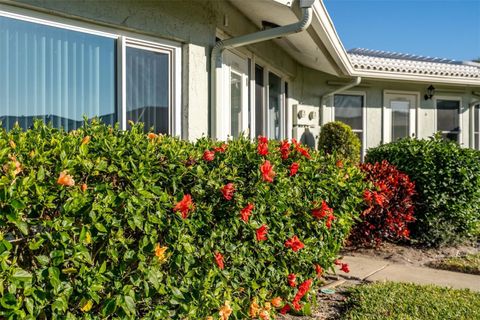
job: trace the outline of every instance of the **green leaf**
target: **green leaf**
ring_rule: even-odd
[[[104,226],[103,224],[99,223],[95,223],[94,225],[97,230],[101,232],[106,233],[107,231],[107,230]]]
[[[129,296],[124,296],[124,300],[125,304],[121,306],[127,314],[130,315],[135,315],[136,311],[136,307],[135,302],[133,298]]]
[[[27,271],[20,268],[16,268],[18,269],[15,269],[11,277],[12,279],[24,282],[31,281],[32,277],[32,274]]]
[[[17,199],[13,199],[15,200],[12,200],[10,204],[13,208],[17,210],[21,210],[27,207],[26,206],[22,201],[21,201]]]

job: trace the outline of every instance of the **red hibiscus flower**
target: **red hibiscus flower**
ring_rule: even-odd
[[[287,278],[288,282],[291,287],[295,287],[296,285],[296,275],[292,273],[293,274],[289,274]]]
[[[373,192],[373,197],[376,203],[381,206],[383,204],[384,200],[383,196],[380,194],[376,192]]]
[[[311,159],[311,155],[309,153],[308,149],[302,147],[298,147],[300,148],[297,148],[297,151],[301,154],[308,159]]]
[[[323,271],[322,267],[318,264],[315,264],[315,269],[317,276],[317,277],[321,277],[323,272]]]
[[[289,157],[290,151],[290,142],[289,144],[288,140],[285,140],[281,142],[280,147],[281,157],[284,161],[285,160]]]
[[[252,210],[254,209],[254,205],[252,203],[248,203],[246,207],[242,209],[240,213],[241,217],[242,220],[247,223],[251,214]]]
[[[289,247],[295,252],[299,251],[300,249],[304,248],[304,244],[301,242],[297,236],[293,236],[292,238],[288,239],[285,243],[285,247],[289,248]]]
[[[334,264],[338,266],[342,264],[343,263],[339,260],[337,258],[334,262]]]
[[[213,161],[215,157],[215,151],[206,150],[203,155],[203,160],[207,161],[208,162]]]
[[[267,138],[263,136],[259,136],[258,139],[258,144],[257,148],[258,154],[264,156],[268,154],[268,140]]]
[[[297,310],[297,311],[301,309],[301,305],[299,303],[300,301],[305,295],[309,290],[313,281],[312,279],[309,279],[299,285],[298,291],[295,296],[292,302],[293,307]]]
[[[298,171],[299,167],[299,164],[296,162],[295,162],[291,164],[290,169],[290,176],[294,176]]]
[[[316,208],[312,210],[312,214],[315,218],[320,219],[324,218],[326,216],[333,213],[333,209],[329,207],[325,200],[322,200],[322,204],[321,204],[320,208]]]
[[[276,174],[273,170],[273,166],[271,164],[269,160],[266,160],[261,166],[260,168],[262,175],[263,180],[269,182],[273,182],[273,180]]]
[[[267,240],[268,227],[266,225],[262,225],[261,227],[256,230],[256,237],[257,241],[263,241]]]
[[[223,187],[222,187],[221,191],[225,199],[229,201],[230,200],[232,199],[235,191],[235,188],[233,183],[228,183]]]
[[[329,230],[331,227],[331,225],[332,221],[336,219],[336,218],[331,212],[327,217],[326,226]]]
[[[214,150],[214,152],[224,153],[226,150],[228,145],[226,144],[222,144],[221,146],[217,147],[216,147],[212,150]]]
[[[173,209],[175,213],[177,211],[181,212],[182,219],[186,219],[188,215],[189,212],[194,210],[195,207],[190,194],[185,194],[187,195],[184,195],[181,201],[177,202]]]
[[[285,304],[285,305],[280,311],[281,314],[285,315],[287,313],[291,310],[291,306],[290,308],[289,304]]]
[[[223,255],[219,252],[215,252],[214,255],[215,261],[220,270],[223,270],[224,268]]]
[[[349,267],[348,264],[344,263],[342,263],[341,266],[340,270],[346,273],[349,273],[350,269],[349,271]]]

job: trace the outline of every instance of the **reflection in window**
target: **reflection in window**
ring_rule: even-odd
[[[363,96],[353,95],[334,95],[335,121],[340,121],[350,126],[355,134],[358,136],[361,142],[363,141]]]
[[[72,130],[82,125],[84,114],[88,117],[99,116],[105,123],[112,124],[116,121],[115,112],[115,40],[99,36],[0,16],[0,120],[6,129],[11,129],[16,122],[24,129],[29,128],[35,119],[40,119],[67,130]]]
[[[282,92],[281,87],[281,78],[270,72],[269,75],[269,88],[268,119],[269,125],[268,127],[269,131],[268,137],[271,139],[281,140],[281,105],[282,101],[281,96]]]
[[[230,86],[231,90],[230,94],[231,102],[230,100],[231,110],[231,133],[230,133],[233,138],[237,138],[240,136],[242,125],[242,77],[239,73],[231,72],[231,79]]]
[[[409,113],[410,103],[407,101],[391,101],[392,126],[392,141],[409,136]]]
[[[480,128],[479,130],[480,124],[479,126],[480,118],[480,105],[476,105],[474,108],[474,135],[475,149],[480,150]]]
[[[154,132],[168,134],[169,120],[169,55],[165,53],[150,51],[131,47],[127,47],[126,52],[126,83],[127,119],[136,122],[142,122],[146,131],[153,128]]]
[[[260,135],[265,135],[264,128],[264,108],[263,110],[264,102],[264,70],[261,66],[255,65],[255,137],[258,137]]]
[[[460,102],[455,100],[437,100],[437,131],[440,131],[443,138],[448,140],[457,141],[458,143],[460,130],[459,125],[459,112]]]

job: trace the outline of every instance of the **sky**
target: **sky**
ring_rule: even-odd
[[[426,56],[452,59],[462,61],[480,58],[480,0],[323,0],[345,49],[363,48],[421,55]]]

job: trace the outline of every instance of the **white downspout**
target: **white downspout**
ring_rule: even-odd
[[[347,90],[360,84],[362,79],[362,78],[358,76],[354,78],[352,82],[344,86],[329,92],[328,92],[321,97],[321,102],[322,114],[325,114],[325,110],[327,106],[327,99],[328,99],[332,98],[335,94],[340,93]],[[334,121],[332,114],[331,112],[330,115],[330,121]],[[320,123],[323,124],[325,123]]]
[[[222,119],[222,115],[220,103],[222,101],[221,90],[217,90],[218,83],[220,83],[223,60],[222,54],[224,50],[234,48],[265,41],[304,31],[310,26],[312,20],[313,12],[312,7],[316,0],[300,0],[299,3],[302,13],[302,18],[296,23],[284,26],[274,28],[236,37],[217,42],[211,52],[210,74],[211,78],[211,101],[210,105],[211,119],[211,137],[226,140],[226,134],[221,130],[223,126]]]

